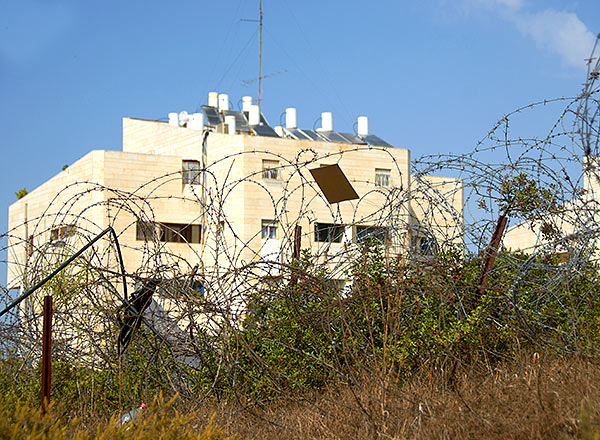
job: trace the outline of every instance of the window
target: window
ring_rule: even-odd
[[[375,182],[376,186],[383,187],[389,187],[391,184],[391,170],[387,169],[382,169],[376,168],[375,171]]]
[[[421,255],[427,256],[431,256],[435,254],[435,246],[436,248],[435,240],[430,237],[424,236],[419,238],[417,248],[417,252]]]
[[[136,239],[145,241],[158,239],[162,242],[187,243],[201,243],[201,225],[172,223],[162,223],[140,222],[138,221],[136,225]]]
[[[51,229],[50,234],[50,241],[62,240],[68,237],[75,235],[76,229],[76,225],[67,225]]]
[[[342,279],[330,279],[332,280],[328,280],[328,283],[335,292],[343,292],[346,284],[346,280]]]
[[[264,179],[275,180],[279,179],[279,160],[262,160],[262,178]]]
[[[136,224],[136,239],[142,241],[151,241],[157,239],[156,226],[154,223],[148,222],[138,221]]]
[[[200,243],[201,235],[201,225],[170,223],[160,223],[160,241],[165,242],[192,243]]]
[[[387,234],[387,228],[383,227],[371,226],[355,226],[355,230],[354,241],[362,243],[368,240],[377,240],[382,244],[386,244]]]
[[[315,241],[318,242],[330,242],[341,243],[345,230],[345,226],[338,224],[315,223],[314,227]]]
[[[182,160],[182,178],[184,184],[200,184],[200,163],[195,160]]]
[[[190,287],[193,292],[199,296],[204,296],[205,292],[205,287],[202,281],[194,280],[193,280]]]
[[[560,252],[556,252],[555,255],[557,257],[558,261],[560,264],[565,263],[569,261],[570,256],[568,251],[558,251]]]
[[[264,239],[276,239],[277,237],[277,222],[272,220],[262,220],[262,228],[261,237]]]

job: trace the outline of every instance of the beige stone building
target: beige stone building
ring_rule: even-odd
[[[296,225],[301,227],[301,249],[310,249],[315,258],[330,269],[333,279],[348,280],[347,267],[366,239],[372,237],[379,239],[389,255],[408,253],[411,249],[426,255],[445,243],[462,243],[463,193],[460,179],[411,175],[409,149],[393,147],[368,131],[366,119],[359,119],[359,135],[335,132],[329,114],[323,114],[323,127],[317,131],[297,129],[294,112],[288,110],[287,127],[270,128],[255,106],[244,99],[244,111],[234,112],[223,99],[212,96],[200,115],[171,114],[168,122],[123,118],[123,151],[101,150],[92,151],[9,207],[9,226],[8,285],[13,288],[31,285],[30,272],[45,262],[55,247],[68,245],[75,250],[110,225],[117,231],[127,273],[144,277],[159,272],[165,276],[192,272],[215,283],[227,283],[230,289],[236,282],[234,274],[242,268],[251,268],[255,276],[278,277],[291,259]],[[338,164],[359,197],[337,203],[329,203],[309,170]],[[108,267],[116,268],[115,248],[104,239],[94,250],[94,258]]]

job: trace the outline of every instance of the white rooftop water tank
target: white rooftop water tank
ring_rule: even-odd
[[[229,115],[225,117],[225,123],[227,127],[227,133],[233,135],[237,134],[236,133],[236,121],[235,116],[231,115]]]
[[[286,128],[291,129],[296,129],[297,127],[297,112],[296,108],[286,108]]]
[[[333,131],[333,119],[332,112],[322,112],[321,116],[322,122],[322,131]]]
[[[217,92],[209,92],[208,97],[208,106],[213,107],[218,107],[218,98],[219,96]]]
[[[251,105],[249,111],[249,125],[259,125],[260,121],[260,113],[259,106],[257,105]]]
[[[202,113],[194,113],[190,115],[190,118],[187,125],[188,128],[196,130],[203,130],[204,126],[203,120],[204,116]]]
[[[250,110],[250,106],[252,106],[252,102],[253,100],[252,96],[244,96],[242,99],[242,110],[245,112],[249,112]]]
[[[369,134],[368,116],[359,116],[357,119],[357,134],[361,136],[365,136]]]
[[[229,104],[229,96],[226,94],[219,94],[218,97],[218,105],[219,111],[229,110],[230,109]]]

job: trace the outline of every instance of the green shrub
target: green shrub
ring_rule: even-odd
[[[52,399],[62,402],[67,412],[84,416],[99,411],[106,415],[124,407],[133,407],[159,393],[169,396],[182,391],[187,398],[212,396],[218,399],[235,396],[250,400],[287,396],[347,383],[374,372],[392,383],[399,384],[419,368],[460,362],[471,363],[483,359],[490,362],[510,354],[513,348],[541,340],[564,349],[590,354],[600,344],[600,304],[596,299],[598,267],[590,262],[574,268],[561,265],[554,255],[531,256],[516,253],[500,252],[494,264],[483,296],[475,295],[482,265],[482,259],[459,248],[450,248],[427,260],[388,259],[378,242],[369,242],[347,275],[352,281],[352,289],[341,292],[328,274],[306,251],[294,267],[293,279],[252,292],[241,327],[231,327],[219,335],[196,331],[193,341],[202,363],[196,370],[178,364],[169,347],[143,326],[137,331],[120,364],[116,361],[95,370],[58,361],[53,364]],[[18,398],[33,405],[39,398],[39,368],[24,367],[20,359],[4,360],[0,372],[0,391],[4,397]]]
[[[263,397],[282,392],[286,393],[304,391],[324,386],[334,376],[335,370],[331,363],[336,353],[335,345],[341,338],[338,319],[334,319],[339,296],[325,270],[315,266],[310,255],[304,251],[303,258],[297,264],[296,271],[300,274],[295,281],[278,287],[254,292],[250,299],[242,331],[234,332],[229,341],[229,348],[235,361],[231,379],[239,393],[240,388],[251,397]]]
[[[475,293],[482,264],[481,258],[466,253],[461,248],[451,248],[426,261],[387,260],[379,243],[366,244],[362,256],[354,264],[349,275],[353,282],[352,290],[345,294],[335,289],[326,272],[318,269],[308,254],[299,262],[301,275],[296,282],[253,293],[242,332],[234,332],[229,344],[235,364],[231,381],[237,392],[256,398],[320,388],[333,383],[345,382],[363,372],[378,372],[401,380],[420,367],[448,362],[471,362],[481,358],[491,360],[507,355],[517,345],[529,344],[534,330],[536,336],[568,348],[575,330],[578,343],[583,337],[590,348],[599,342],[598,321],[600,306],[593,294],[598,272],[596,265],[587,264],[557,285],[555,281],[557,271],[563,271],[556,256],[540,256],[532,258],[526,255],[502,252],[496,258],[485,293],[480,297]]]
[[[23,188],[14,193],[18,200],[19,200],[25,197],[28,193],[29,192],[25,189],[27,188]]]

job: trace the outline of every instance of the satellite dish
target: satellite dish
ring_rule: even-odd
[[[189,118],[187,111],[181,111],[178,115],[178,124],[181,128],[182,127],[186,126],[187,123]]]

